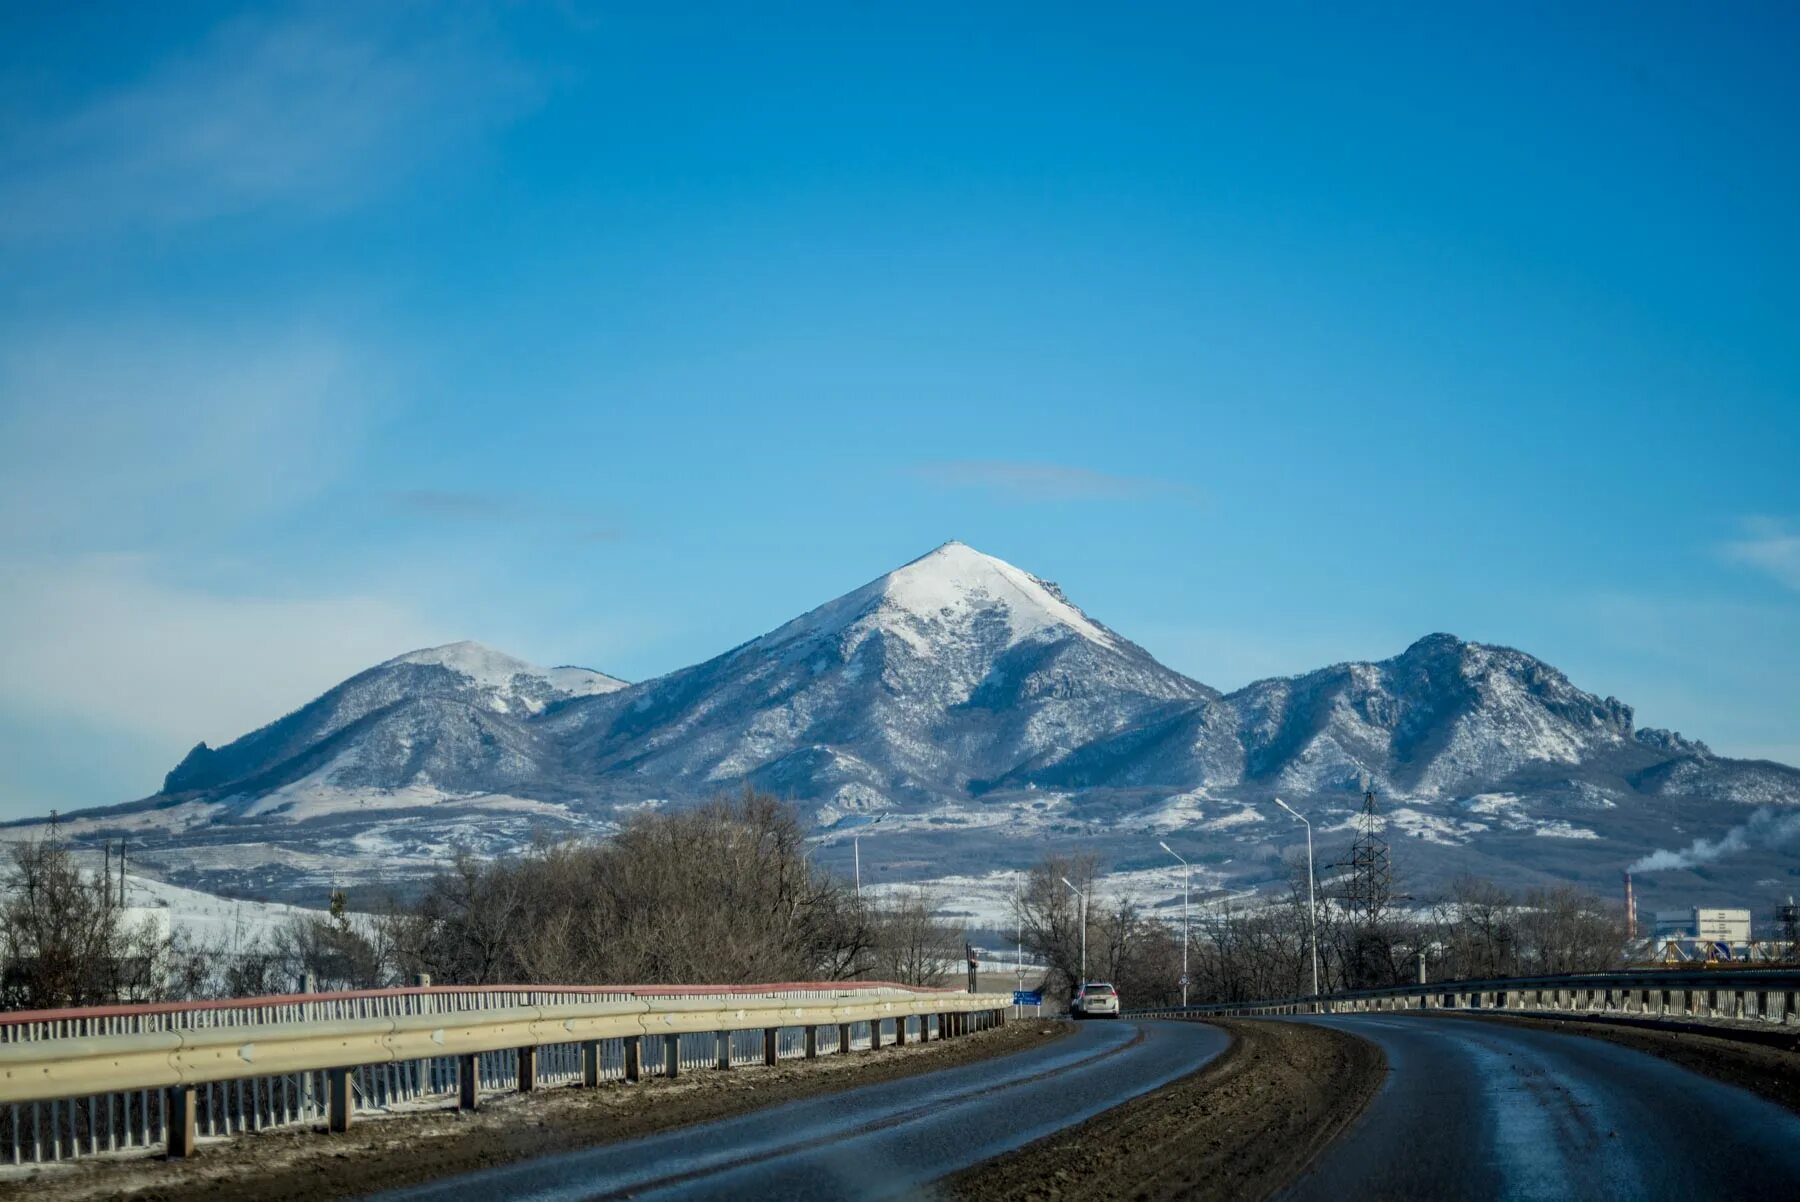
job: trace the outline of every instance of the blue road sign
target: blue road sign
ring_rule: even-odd
[[[1042,991],[1024,991],[1020,990],[1013,993],[1013,1006],[1042,1006]]]

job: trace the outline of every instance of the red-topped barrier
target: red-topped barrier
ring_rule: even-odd
[[[541,994],[545,995],[651,997],[774,996],[804,992],[889,989],[918,993],[956,992],[947,988],[906,985],[887,981],[849,980],[839,981],[700,985],[637,984],[578,986],[548,985],[499,985],[420,986],[367,990],[329,991],[176,1002],[146,1003],[39,1010],[0,1011],[0,1027],[34,1023],[53,1023],[164,1014],[273,1007],[390,998]]]

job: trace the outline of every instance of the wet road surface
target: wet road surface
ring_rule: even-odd
[[[1361,1015],[1311,1019],[1367,1038],[1381,1046],[1389,1061],[1390,1076],[1359,1121],[1346,1131],[1282,1197],[1293,1202],[1356,1199],[1754,1199],[1800,1198],[1800,1117],[1764,1099],[1638,1051],[1576,1035],[1450,1017]]]
[[[540,1202],[629,1196],[636,1199],[784,1198],[793,1200],[906,1196],[928,1183],[1069,1126],[1196,1070],[1222,1052],[1230,1040],[1216,1028],[1191,1023],[1114,1021],[1080,1024],[1074,1033],[1045,1047],[919,1076],[776,1106],[733,1118],[490,1170],[377,1196],[385,1202],[456,1202],[499,1197]]]

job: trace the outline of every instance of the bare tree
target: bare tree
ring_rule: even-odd
[[[810,871],[804,860],[804,830],[793,808],[748,790],[742,796],[675,813],[638,814],[609,842],[542,843],[519,856],[483,863],[465,855],[429,884],[419,902],[385,922],[403,972],[427,972],[442,983],[700,981],[724,983],[867,975],[875,921],[837,881]]]
[[[1013,899],[1013,917],[1026,946],[1043,959],[1047,966],[1045,985],[1054,997],[1070,997],[1081,977],[1082,905],[1065,880],[1088,895],[1088,916],[1091,922],[1098,862],[1092,855],[1074,856],[1050,855],[1029,869],[1022,887]],[[1089,930],[1090,955],[1092,934]]]
[[[0,999],[7,1008],[42,1008],[156,999],[165,993],[169,955],[168,939],[150,920],[131,921],[106,881],[83,874],[69,848],[53,831],[48,836],[10,844],[12,883],[0,912]]]
[[[870,951],[871,976],[908,985],[941,986],[963,962],[965,925],[937,917],[938,898],[924,888],[903,888],[884,897],[871,913],[873,945]]]

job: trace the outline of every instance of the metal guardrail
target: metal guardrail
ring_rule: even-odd
[[[1786,1027],[1800,1022],[1800,969],[1787,968],[1728,970],[1711,969],[1643,970],[1414,984],[1322,995],[1133,1010],[1127,1014],[1136,1017],[1244,1016],[1408,1010],[1499,1010],[1522,1012],[1613,1014],[1670,1021],[1757,1021]]]
[[[332,1131],[347,1130],[353,1114],[457,1095],[460,1107],[473,1109],[484,1089],[534,1089],[541,1085],[676,1075],[684,1068],[728,1067],[940,1038],[1001,1023],[1010,998],[870,983],[788,983],[764,986],[418,989],[0,1015],[0,1105],[0,1156],[17,1164],[164,1144],[172,1157],[191,1154],[199,1137],[325,1120]]]

